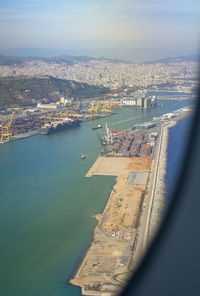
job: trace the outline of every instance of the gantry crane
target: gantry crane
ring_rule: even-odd
[[[80,118],[84,116],[80,114],[69,110],[65,110],[62,114],[61,112],[61,119],[63,119],[67,116],[71,117],[75,117]]]
[[[106,103],[104,99],[104,102],[100,109],[101,112],[109,113],[112,112],[113,99],[111,99],[108,105]]]
[[[74,105],[74,110],[78,111],[79,109],[80,111],[80,103],[78,98],[77,98]]]
[[[87,109],[86,114],[85,113],[86,118],[96,118],[94,117],[98,116],[100,109],[101,106],[99,102],[100,101],[94,100],[91,103],[91,104],[90,108]]]
[[[54,120],[52,121],[62,120],[66,118],[64,117],[72,117],[81,118],[84,116],[82,115],[69,110],[65,110],[64,112],[60,113],[52,113],[46,114],[39,116],[39,118],[44,119],[46,121],[51,121]]]
[[[89,109],[86,111],[90,113],[94,112],[95,103],[94,99],[91,103],[91,105]]]
[[[91,106],[87,111],[87,112],[92,113],[98,113],[99,110],[101,106],[98,100],[94,101],[96,100],[93,100]]]
[[[11,127],[15,113],[15,111],[13,111],[11,117],[10,121],[8,123],[4,124],[3,125],[1,128],[1,138],[2,142],[7,141],[9,141],[12,137],[12,132]]]

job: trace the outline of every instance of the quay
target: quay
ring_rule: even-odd
[[[1,126],[0,129],[0,144],[4,144],[18,140],[34,136],[35,135],[41,135],[45,134],[43,133],[41,128],[45,121],[37,116],[32,117],[27,120],[29,120],[29,124],[27,124],[26,120],[17,118],[18,122],[13,124],[10,131],[11,136],[6,139],[2,139],[2,135]],[[81,122],[85,122],[90,121],[97,119],[99,119],[117,114],[116,112],[111,112],[113,113],[102,114],[94,116],[90,118],[85,118],[81,119]]]
[[[189,115],[191,111],[187,111],[177,115],[159,124],[159,133],[154,150],[151,156],[125,157],[120,157],[103,155],[99,156],[88,172],[85,177],[89,178],[95,175],[109,175],[116,176],[116,183],[113,188],[105,208],[102,213],[95,215],[97,225],[93,232],[93,240],[76,273],[70,282],[73,285],[81,287],[82,295],[111,296],[118,294],[136,268],[147,249],[150,242],[158,228],[165,211],[164,194],[164,179],[166,171],[166,153],[168,142],[168,130],[180,120]]]

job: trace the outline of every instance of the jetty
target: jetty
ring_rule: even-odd
[[[80,286],[82,295],[110,296],[117,295],[124,286],[129,278],[136,269],[141,259],[144,255],[162,220],[166,208],[164,200],[164,180],[166,172],[166,168],[168,137],[169,128],[176,125],[177,121],[189,115],[191,112],[184,112],[174,117],[159,123],[159,133],[151,157],[147,156],[143,157],[133,157],[99,156],[88,172],[85,177],[90,178],[95,175],[107,175],[116,176],[116,181],[103,212],[94,216],[97,222],[97,224],[93,232],[93,240],[76,273],[70,281],[71,285]]]

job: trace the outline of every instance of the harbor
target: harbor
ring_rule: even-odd
[[[42,111],[36,108],[30,111],[25,109],[19,108],[14,108],[8,121],[7,119],[7,115],[1,116],[0,125],[0,143],[2,144],[28,137],[35,135],[47,135],[59,132],[65,130],[77,127],[83,122],[99,119],[109,116],[115,115],[117,113],[112,111],[112,100],[109,105],[102,104],[92,101],[92,105],[83,111],[77,112],[75,106],[72,108],[65,108],[63,107],[53,112],[48,110],[49,111]],[[50,104],[49,108],[51,109],[53,105]],[[45,109],[48,104],[44,104]],[[17,112],[17,118],[14,117]],[[43,104],[39,104],[40,107]]]
[[[32,296],[47,294],[51,296],[60,295],[81,296],[80,288],[70,285],[69,280],[74,277],[92,241],[92,235],[96,222],[93,216],[102,213],[108,201],[110,194],[116,183],[116,177],[109,175],[104,176],[95,175],[90,178],[84,178],[92,166],[103,148],[98,141],[97,133],[103,136],[106,121],[111,130],[116,128],[122,131],[141,123],[151,121],[154,117],[158,117],[186,106],[190,105],[190,101],[186,102],[169,102],[165,101],[163,106],[150,111],[124,109],[119,111],[115,116],[109,116],[105,118],[84,122],[79,128],[67,130],[47,136],[37,135],[0,146],[1,156],[1,169],[2,174],[1,183],[1,211],[0,215],[2,243],[0,247],[2,258],[0,272],[2,280],[1,290],[4,295],[17,294],[24,296],[28,294]],[[95,131],[91,128],[96,126],[100,123],[104,128]],[[123,280],[123,275],[114,275],[117,281]],[[81,161],[81,156],[84,152],[87,158]],[[15,237],[20,237],[20,243],[16,244]],[[126,156],[125,161],[130,160]]]
[[[47,135],[76,127],[85,122],[98,120],[115,115],[119,112],[121,112],[124,107],[139,110],[147,111],[155,109],[159,106],[162,106],[161,99],[159,102],[158,97],[147,95],[146,92],[140,92],[138,98],[125,98],[117,99],[113,97],[107,96],[94,99],[87,99],[79,101],[78,99],[67,99],[61,96],[59,100],[54,103],[37,103],[37,105],[31,106],[17,106],[0,108],[0,144],[6,143],[34,135]],[[101,124],[97,124],[97,126],[92,127],[94,130],[102,128]],[[189,95],[188,98],[193,99]],[[178,97],[173,99],[178,100]]]
[[[1,256],[0,271],[0,296],[118,296],[122,294],[144,294],[148,296],[168,296],[170,290],[195,291],[194,281],[198,282],[198,264],[194,264],[187,252],[186,240],[198,255],[198,246],[186,237],[188,232],[194,240],[198,237],[198,229],[190,218],[192,228],[183,217],[189,214],[194,218],[194,210],[190,211],[191,199],[187,207],[187,198],[179,198],[180,192],[189,193],[182,187],[187,183],[183,180],[191,171],[195,174],[188,187],[194,189],[193,183],[198,177],[198,170],[194,172],[188,159],[195,158],[195,153],[186,149],[187,145],[198,150],[192,135],[196,133],[196,103],[199,90],[199,55],[197,51],[199,9],[197,1],[178,3],[143,1],[108,1],[104,0],[86,1],[42,1],[2,0],[0,6],[1,21],[0,68],[0,251]],[[177,215],[185,224],[174,219],[171,205],[177,208],[181,205]],[[146,282],[146,271],[141,261],[147,262],[147,268],[153,270]],[[182,227],[175,236],[176,228],[166,232],[168,224]],[[177,258],[176,268],[171,273],[170,258]],[[164,238],[164,243],[158,244],[155,236]],[[156,262],[151,255],[151,251],[160,258]],[[182,229],[183,244],[179,238]],[[133,280],[133,293],[130,281],[130,276]],[[160,224],[164,232],[158,232]],[[176,239],[180,246],[176,251]],[[197,271],[190,272],[197,265]],[[166,218],[162,224],[165,213]]]
[[[125,284],[127,280],[137,267],[149,244],[156,232],[162,220],[165,211],[164,192],[164,181],[166,169],[166,152],[168,140],[168,129],[175,125],[178,121],[192,114],[190,108],[183,108],[178,112],[171,114],[171,119],[164,115],[165,121],[158,120],[157,125],[149,124],[146,131],[147,124],[137,132],[137,140],[140,134],[140,140],[145,139],[144,132],[150,135],[155,131],[155,127],[160,130],[157,134],[153,149],[150,155],[137,156],[133,156],[124,151],[124,157],[114,154],[108,157],[106,151],[104,151],[105,156],[100,156],[90,169],[86,175],[87,179],[97,175],[113,176],[117,176],[116,183],[109,198],[106,206],[102,212],[94,216],[97,221],[97,225],[94,230],[93,235],[93,240],[74,278],[70,279],[71,284],[81,287],[82,295],[108,295],[112,296],[117,295]],[[126,138],[130,140],[131,131],[123,135],[124,146],[128,148]],[[109,140],[108,145],[114,145],[113,141]]]

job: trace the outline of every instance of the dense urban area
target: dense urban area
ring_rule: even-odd
[[[72,128],[78,128],[83,122],[109,116],[114,116],[122,108],[149,109],[163,106],[162,100],[193,100],[195,95],[197,72],[197,64],[193,58],[177,58],[142,64],[135,64],[126,62],[100,59],[80,58],[59,57],[55,59],[13,58],[0,56],[0,144],[35,135],[46,135]],[[165,211],[163,186],[165,174],[168,129],[173,126],[180,120],[191,114],[192,107],[190,106],[157,117],[153,117],[151,121],[141,123],[124,130],[111,129],[107,124],[103,135],[97,135],[101,144],[101,153],[85,176],[89,178],[95,175],[116,176],[116,181],[103,212],[95,215],[97,223],[93,233],[93,240],[75,273],[68,281],[72,285],[80,287],[82,295],[111,296],[118,294],[131,274],[137,267],[150,242],[156,231]],[[91,129],[101,129],[102,125],[98,124]],[[87,158],[83,153],[80,158]]]
[[[161,60],[157,62],[151,62],[143,64],[137,64],[119,61],[99,59],[71,57],[70,61],[65,57],[58,57],[53,59],[15,58],[0,56],[0,108],[1,142],[3,143],[21,137],[25,137],[39,133],[46,134],[60,130],[64,120],[68,120],[68,127],[78,126],[81,121],[95,119],[99,117],[110,115],[117,109],[122,107],[143,108],[152,108],[156,106],[157,100],[162,98],[158,96],[160,91],[172,92],[177,100],[176,94],[179,94],[178,99],[186,99],[188,94],[191,99],[195,91],[197,72],[197,64],[193,57],[187,58],[186,57]],[[169,99],[167,95],[163,98]],[[173,100],[173,95],[169,97]],[[59,129],[55,128],[59,125]]]
[[[129,88],[140,87],[147,87],[149,86],[156,87],[163,84],[174,85],[177,90],[190,90],[190,88],[194,86],[193,81],[196,77],[197,69],[197,64],[194,59],[174,58],[175,59],[161,60],[158,62],[154,62],[142,64],[138,64],[125,62],[115,62],[104,60],[96,60],[78,61],[69,65],[69,63],[58,59],[57,62],[53,60],[51,62],[40,60],[26,61],[23,63],[17,64],[7,65],[9,63],[1,63],[0,72],[0,77],[15,76],[21,76],[19,75],[30,77],[34,75],[35,76],[47,75],[63,79],[72,80],[79,82],[82,82],[94,85],[101,85],[114,90],[125,86]]]

